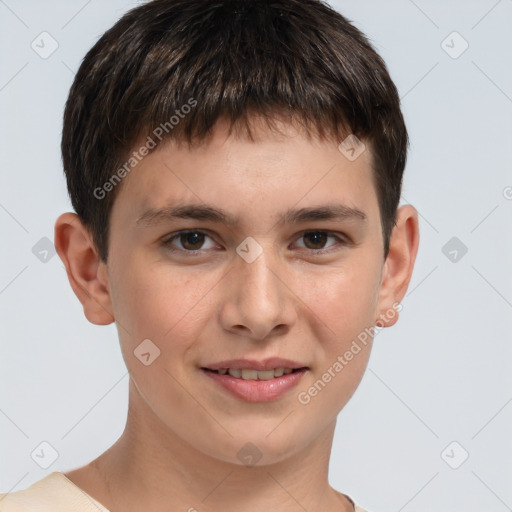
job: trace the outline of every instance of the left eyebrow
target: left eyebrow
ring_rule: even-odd
[[[159,209],[148,209],[137,218],[136,223],[148,227],[177,219],[191,219],[201,221],[207,221],[224,224],[228,226],[234,226],[239,223],[239,218],[228,213],[224,210],[210,205],[200,204],[187,204],[164,207]],[[327,220],[350,220],[367,221],[367,215],[361,210],[341,204],[322,205],[321,206],[287,210],[282,217],[284,224],[297,224],[308,221]]]
[[[284,222],[288,224],[296,224],[301,222],[319,220],[341,220],[352,219],[362,221],[367,221],[367,217],[365,213],[359,209],[350,207],[342,204],[333,204],[318,207],[304,208],[296,210],[288,210],[284,216]]]

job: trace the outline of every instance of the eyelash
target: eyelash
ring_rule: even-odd
[[[206,232],[198,229],[197,230],[191,229],[189,230],[184,230],[173,233],[168,237],[162,240],[162,245],[169,251],[174,253],[179,252],[186,254],[188,256],[194,256],[202,254],[204,250],[202,249],[194,250],[190,250],[172,247],[171,243],[176,239],[179,239],[182,235],[194,233],[202,234],[211,239],[213,238]],[[351,242],[347,238],[331,231],[321,230],[306,230],[301,233],[298,240],[309,234],[319,234],[317,233],[326,234],[330,238],[334,238],[338,241],[337,245],[346,246]],[[325,249],[317,249],[319,250],[304,248],[301,249],[312,252],[315,256],[327,253],[332,252],[332,248],[337,244],[334,244]]]

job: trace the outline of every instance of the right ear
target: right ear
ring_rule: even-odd
[[[82,304],[85,316],[91,323],[99,325],[107,325],[112,323],[114,319],[108,280],[107,266],[99,257],[94,243],[89,231],[75,213],[64,213],[58,217],[55,226],[54,240],[56,249],[65,267],[69,281],[74,292]]]

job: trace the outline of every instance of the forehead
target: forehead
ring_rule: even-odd
[[[133,222],[146,215],[146,221],[154,211],[176,204],[183,206],[200,203],[219,206],[230,219],[243,220],[245,213],[257,214],[296,210],[307,206],[340,205],[359,213],[373,215],[377,201],[373,181],[371,154],[368,146],[354,159],[335,138],[323,139],[289,123],[279,123],[276,131],[263,122],[253,122],[250,138],[243,133],[230,130],[227,124],[218,122],[210,137],[200,142],[189,144],[172,140],[161,143],[148,155],[141,159],[125,179],[113,208],[129,214]]]

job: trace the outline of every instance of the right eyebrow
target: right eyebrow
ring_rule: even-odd
[[[182,205],[169,206],[157,209],[151,209],[147,210],[137,218],[136,223],[148,227],[153,225],[178,219],[189,219],[216,222],[225,224],[232,227],[238,223],[238,218],[231,215],[219,208],[202,204],[188,204]]]

